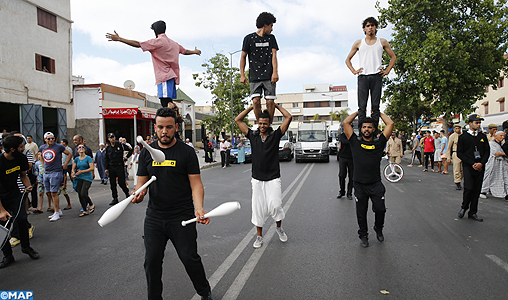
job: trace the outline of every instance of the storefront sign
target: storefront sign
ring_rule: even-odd
[[[138,112],[137,108],[103,108],[102,113],[104,117],[104,118],[108,118],[113,119],[113,118],[120,119],[133,119],[134,117]]]

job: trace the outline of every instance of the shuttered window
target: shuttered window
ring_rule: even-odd
[[[35,58],[36,70],[49,73],[54,74],[56,73],[55,62],[55,60],[38,54],[35,54]]]
[[[38,25],[53,31],[57,33],[57,20],[56,15],[50,13],[46,11],[39,8],[37,8],[37,13]]]

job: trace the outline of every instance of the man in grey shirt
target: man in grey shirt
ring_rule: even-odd
[[[422,167],[421,150],[421,148],[419,144],[419,140],[415,132],[412,135],[412,143],[413,147],[411,151],[412,151],[412,154],[411,163],[407,166],[412,167],[414,162],[415,158],[419,158],[418,159],[420,163],[419,167]]]

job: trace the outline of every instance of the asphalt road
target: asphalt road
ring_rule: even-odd
[[[508,228],[507,224],[508,202],[496,198],[480,199],[479,216],[485,218],[483,223],[457,218],[463,192],[455,190],[452,177],[435,173],[423,173],[421,168],[409,168],[404,160],[405,177],[397,184],[385,182],[387,211],[384,243],[379,243],[370,228],[370,248],[361,248],[356,231],[355,202],[344,198],[336,200],[338,162],[332,156],[330,163],[309,163],[281,162],[283,201],[287,218],[282,222],[290,240],[282,244],[274,232],[274,222],[270,218],[265,225],[265,244],[259,249],[252,248],[256,231],[250,222],[250,164],[236,165],[226,169],[218,167],[201,170],[205,190],[205,208],[209,210],[224,202],[239,201],[243,208],[230,216],[213,218],[209,225],[198,225],[199,251],[213,290],[214,299],[497,299],[506,299],[508,294]],[[143,266],[144,252],[142,230],[146,202],[128,207],[117,220],[103,228],[96,223],[111,201],[109,188],[94,181],[90,192],[98,210],[93,215],[79,218],[77,194],[71,193],[73,207],[57,222],[49,223],[46,214],[28,216],[36,228],[31,244],[42,255],[38,262],[21,253],[20,245],[14,248],[15,263],[0,272],[0,291],[34,291],[34,299],[146,299],[146,284]],[[165,258],[163,279],[165,299],[198,299],[172,245],[168,244]],[[373,227],[373,214],[369,208],[369,228]]]

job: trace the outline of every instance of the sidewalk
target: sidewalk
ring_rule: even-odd
[[[200,169],[206,169],[218,166],[222,165],[221,164],[220,159],[220,155],[216,155],[216,162],[208,163],[205,162],[205,153],[203,149],[194,149],[196,150],[196,154],[198,158],[200,167]],[[214,149],[217,151],[218,153],[218,149]]]

